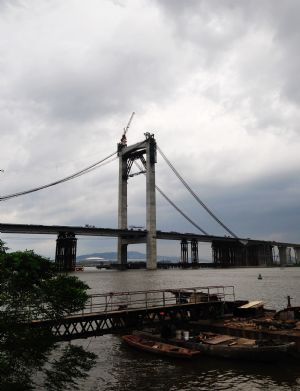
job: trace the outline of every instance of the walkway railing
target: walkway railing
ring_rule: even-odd
[[[158,307],[162,307],[186,304],[193,304],[209,302],[231,301],[235,300],[234,286],[209,286],[205,287],[200,287],[173,289],[140,291],[114,292],[99,294],[95,294],[91,295],[85,309],[80,313],[84,314],[101,313],[119,311],[142,310]]]

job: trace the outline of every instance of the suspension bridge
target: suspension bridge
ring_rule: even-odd
[[[173,240],[180,241],[181,255],[180,263],[199,265],[198,242],[212,243],[213,264],[220,267],[239,266],[268,266],[274,263],[274,247],[278,248],[280,264],[286,265],[288,250],[294,249],[296,260],[300,260],[300,244],[293,243],[244,238],[240,237],[229,228],[201,199],[177,170],[157,144],[153,134],[145,133],[145,139],[138,143],[128,146],[125,136],[131,121],[132,116],[117,147],[117,151],[73,174],[56,181],[27,190],[10,194],[0,197],[1,202],[49,188],[77,178],[117,159],[119,160],[118,209],[118,228],[110,228],[52,225],[0,224],[0,233],[37,234],[52,234],[57,236],[55,258],[57,269],[61,271],[74,271],[76,264],[77,236],[105,236],[118,238],[118,265],[122,268],[126,268],[127,262],[127,248],[129,244],[146,243],[146,249],[147,269],[157,269],[157,240]],[[155,166],[157,162],[157,152],[160,154],[177,178],[198,203],[225,231],[229,235],[225,236],[211,235],[179,208],[165,192],[155,184]],[[146,175],[146,229],[129,229],[127,211],[127,190],[129,179],[140,174]],[[166,232],[157,230],[156,223],[156,192],[160,193],[199,233]],[[139,171],[134,173],[131,171],[134,163]]]

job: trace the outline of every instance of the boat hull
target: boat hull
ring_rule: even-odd
[[[164,356],[171,357],[189,359],[195,358],[201,354],[201,352],[197,350],[185,347],[181,347],[176,345],[165,343],[136,335],[126,335],[122,337],[122,341],[131,346],[140,350]]]
[[[288,354],[292,354],[295,349],[295,342],[287,342],[285,343],[273,341],[259,341],[243,338],[236,338],[224,335],[219,335],[214,338],[216,339],[227,339],[227,343],[226,341],[218,343],[218,341],[210,340],[195,342],[187,342],[186,346],[201,351],[203,354],[211,356],[233,359],[239,359],[257,361],[273,362],[285,358]]]
[[[277,361],[293,351],[295,344],[293,343],[288,343],[283,345],[273,346],[227,346],[219,345],[221,346],[213,346],[205,344],[197,343],[189,343],[188,345],[192,348],[197,349],[206,355],[230,359],[239,359],[255,361],[259,361],[272,362]]]

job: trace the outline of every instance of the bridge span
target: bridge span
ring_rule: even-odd
[[[82,236],[93,236],[116,237],[122,237],[138,239],[146,241],[147,230],[137,229],[129,229],[107,228],[95,227],[77,226],[55,225],[18,224],[8,224],[0,223],[0,233],[7,233],[32,234],[52,234],[57,235],[62,232],[67,232]],[[156,230],[156,238],[163,240],[191,240],[195,239],[199,242],[212,242],[216,240],[221,242],[234,243],[238,240],[243,244],[270,244],[274,246],[300,247],[300,244],[289,242],[268,241],[264,240],[247,238],[235,238],[227,236],[207,235],[192,233],[183,233],[172,231],[166,231]]]
[[[287,248],[293,248],[295,252],[295,256],[300,260],[300,244],[285,242],[268,241],[248,238],[236,238],[225,236],[206,235],[193,233],[168,232],[157,230],[156,232],[155,239],[166,240],[175,240],[181,242],[181,263],[189,263],[188,255],[189,256],[188,248],[189,242],[191,247],[191,263],[199,263],[198,246],[198,242],[212,243],[213,258],[213,262],[218,266],[224,267],[229,266],[255,266],[272,265],[274,260],[273,251],[274,247],[278,247],[280,260],[280,264],[283,265],[287,263]],[[0,233],[39,234],[57,235],[56,248],[56,260],[59,269],[70,271],[75,269],[76,261],[77,236],[98,236],[122,238],[127,244],[134,243],[146,243],[147,237],[147,230],[105,228],[86,226],[35,225],[21,224],[1,224],[0,225]]]

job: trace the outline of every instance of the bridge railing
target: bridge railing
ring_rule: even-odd
[[[231,301],[235,300],[234,286],[208,286],[206,287],[200,287],[173,289],[140,291],[112,292],[100,294],[94,294],[90,296],[87,305],[81,313],[84,314],[134,310],[143,309],[152,309],[155,307],[162,307],[187,304],[193,304],[209,302]]]
[[[158,308],[164,308],[169,306],[197,304],[202,303],[217,302],[234,301],[235,297],[234,286],[207,286],[205,287],[198,287],[173,289],[138,291],[114,292],[90,295],[87,303],[85,307],[82,311],[70,314],[68,316],[108,313],[135,310],[144,310]],[[42,315],[41,308],[38,310],[34,308],[24,308],[22,313],[19,314],[23,320],[31,321],[33,319],[39,320],[47,317],[47,308],[45,307]]]

